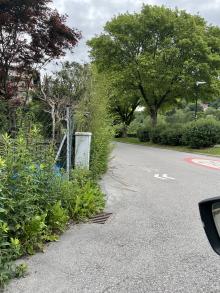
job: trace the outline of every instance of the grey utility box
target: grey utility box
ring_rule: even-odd
[[[75,167],[79,167],[89,169],[90,158],[90,154],[91,142],[92,133],[88,132],[76,132],[75,135]]]

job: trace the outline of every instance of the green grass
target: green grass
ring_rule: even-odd
[[[194,149],[184,146],[170,146],[160,145],[154,144],[150,142],[141,142],[136,138],[131,137],[127,138],[115,138],[114,141],[118,142],[134,144],[142,145],[150,147],[153,147],[166,149],[178,151],[183,152],[194,153],[207,155],[214,156],[220,156],[220,147],[214,147],[202,149]]]

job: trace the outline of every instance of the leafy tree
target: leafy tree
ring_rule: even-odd
[[[39,68],[51,60],[64,55],[67,49],[72,49],[77,43],[81,36],[79,32],[71,28],[66,25],[66,16],[60,15],[57,11],[52,9],[49,5],[52,0],[0,0],[0,98],[3,100],[9,100],[17,95],[18,85],[24,75],[32,78],[33,74],[33,68]]]
[[[157,124],[157,117],[160,109],[174,103],[178,100],[185,98],[194,99],[196,81],[205,81],[206,83],[201,89],[200,96],[211,96],[219,83],[217,78],[220,64],[220,30],[218,27],[208,26],[203,18],[197,15],[195,16],[189,14],[184,11],[173,10],[163,7],[144,5],[141,12],[133,14],[127,13],[115,17],[105,25],[105,32],[89,41],[88,43],[91,48],[90,53],[100,72],[106,72],[113,74],[127,85],[127,89],[135,91],[141,96],[147,108],[154,126]]]
[[[103,74],[102,72],[103,79],[106,89],[110,106],[110,111],[114,119],[114,124],[119,126],[119,135],[125,137],[127,136],[128,127],[135,118],[135,111],[140,104],[140,94],[136,91],[131,88],[128,88],[127,84],[124,82],[123,77],[121,77],[120,73],[108,74]]]
[[[110,102],[110,108],[111,112],[114,116],[116,125],[117,124],[122,124],[122,127],[121,132],[122,137],[126,137],[128,128],[131,123],[135,118],[135,111],[139,105],[140,104],[140,100],[139,96],[137,96],[133,95],[128,92],[124,92],[123,94],[111,97]]]

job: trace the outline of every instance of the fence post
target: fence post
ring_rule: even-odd
[[[71,119],[70,106],[67,106],[66,111],[67,118],[66,116],[67,122],[67,153],[66,168],[68,180],[70,179],[70,174],[72,162],[71,153],[72,155],[72,134],[71,123]]]

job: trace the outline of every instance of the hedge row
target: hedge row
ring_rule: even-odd
[[[187,124],[185,126],[181,125],[177,125],[173,126],[169,125],[158,126],[154,128],[150,129],[142,129],[138,130],[137,135],[138,139],[142,142],[146,142],[151,141],[156,144],[168,145],[175,146],[179,146],[183,145],[188,146],[192,148],[200,148],[211,147],[220,142],[220,123],[214,120],[201,119]]]

